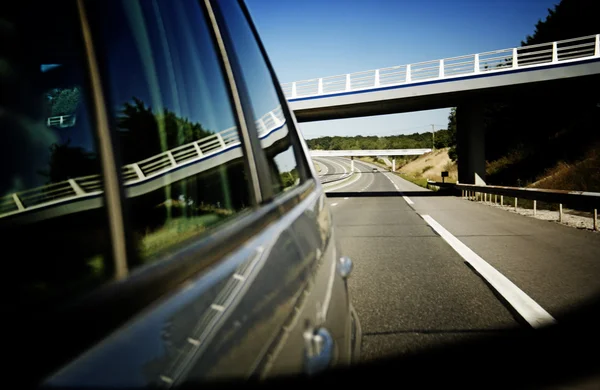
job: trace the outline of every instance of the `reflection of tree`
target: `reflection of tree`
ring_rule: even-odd
[[[48,169],[39,173],[48,178],[51,183],[63,181],[72,178],[81,177],[98,173],[100,169],[96,154],[88,151],[80,147],[74,147],[70,146],[70,138],[66,143],[60,144],[52,144],[50,147],[50,158],[48,164]]]
[[[133,103],[128,102],[124,104],[121,115],[118,119],[119,133],[123,158],[125,164],[136,162],[184,144],[206,137],[212,133],[204,129],[200,123],[191,123],[188,119],[179,117],[173,112],[166,109],[160,114],[153,113],[152,108],[147,106],[139,98],[133,97]],[[164,129],[165,147],[161,146],[161,129]]]
[[[80,92],[78,86],[73,88],[56,88],[51,90],[47,95],[50,107],[50,116],[71,115],[75,112],[80,101]]]

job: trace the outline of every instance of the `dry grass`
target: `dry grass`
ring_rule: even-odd
[[[449,148],[442,148],[418,157],[400,168],[398,173],[414,178],[414,180],[422,179],[426,182],[427,179],[435,181],[442,181],[441,172],[444,171],[449,171],[449,177],[445,178],[446,182],[457,182],[458,173],[456,164],[452,162],[448,155]]]
[[[585,158],[577,162],[570,164],[563,161],[558,162],[554,167],[548,170],[529,187],[578,191],[600,192],[600,145],[597,145],[586,154]]]

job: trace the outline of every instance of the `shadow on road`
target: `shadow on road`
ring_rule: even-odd
[[[372,191],[370,192],[330,192],[326,193],[327,197],[335,198],[344,197],[400,197],[404,196],[413,197],[440,197],[453,196],[453,194],[449,192],[443,191],[406,191],[402,192],[392,191]]]

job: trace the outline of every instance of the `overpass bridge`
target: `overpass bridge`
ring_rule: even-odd
[[[600,78],[600,34],[528,46],[498,50],[424,62],[282,84],[282,88],[298,121],[303,122],[408,112],[457,106],[457,123],[459,151],[459,180],[464,183],[485,184],[485,171],[482,102],[504,96],[511,98],[535,93],[547,96],[549,91],[558,96],[563,93],[562,87],[569,86],[576,92],[581,88],[595,88]]]
[[[380,150],[311,150],[310,153],[311,157],[351,157],[351,170],[354,171],[354,157],[358,157],[403,156],[411,156],[422,155],[431,152],[433,149],[384,149]],[[393,172],[395,170],[395,158],[391,163]]]

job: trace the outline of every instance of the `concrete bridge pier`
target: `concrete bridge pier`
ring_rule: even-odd
[[[458,178],[459,183],[485,185],[485,140],[483,110],[483,105],[478,102],[468,102],[458,106],[456,114],[457,126]]]

